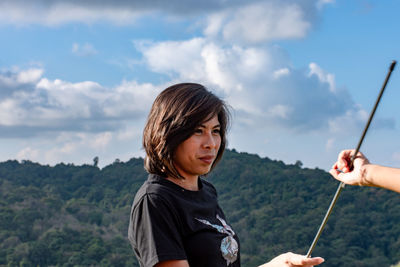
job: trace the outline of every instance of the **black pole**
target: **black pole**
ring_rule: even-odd
[[[355,160],[357,153],[358,153],[371,122],[380,101],[389,79],[394,68],[396,64],[396,62],[394,59],[391,64],[388,72],[377,99],[373,108],[371,112],[367,123],[365,127],[361,137],[356,148],[355,152],[352,156],[350,161],[349,168],[352,169],[354,160]],[[336,192],[326,213],[324,218],[314,239],[307,253],[307,257],[310,257],[313,250],[323,230],[340,194],[345,185],[343,182],[340,182]]]

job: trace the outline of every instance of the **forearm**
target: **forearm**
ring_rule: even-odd
[[[275,262],[272,261],[265,263],[257,267],[273,267],[292,266],[288,264],[291,264],[287,262],[282,263],[284,262]]]
[[[291,252],[287,252],[276,257],[269,262],[259,266],[257,267],[279,267],[300,266],[298,267],[307,266],[312,266],[321,264],[324,260],[324,259],[320,257],[308,258],[306,256],[292,253]]]
[[[365,183],[370,186],[375,186],[385,188],[400,193],[400,169],[371,164],[368,164],[364,166],[363,174]]]
[[[277,262],[270,261],[270,262],[265,263],[257,267],[279,267],[286,266],[285,264],[284,266],[282,262],[275,263]]]

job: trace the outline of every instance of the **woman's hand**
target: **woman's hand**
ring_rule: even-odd
[[[369,185],[369,183],[366,179],[366,174],[364,170],[364,167],[369,164],[368,159],[359,151],[353,163],[353,169],[350,169],[350,164],[351,158],[354,154],[355,150],[342,150],[338,156],[337,162],[333,165],[331,170],[329,172],[334,178],[347,184],[352,185],[361,185],[359,186]]]
[[[292,253],[291,252],[287,252],[287,253],[279,255],[269,262],[264,264],[258,267],[311,267],[315,265],[318,265],[324,262],[324,259],[320,257],[308,258],[306,256]]]
[[[400,168],[387,167],[375,164],[371,164],[365,156],[360,151],[357,155],[353,163],[354,167],[351,171],[349,167],[352,155],[354,154],[355,150],[343,150],[339,155],[337,161],[329,172],[334,178],[347,184],[353,185],[381,187],[400,193]]]

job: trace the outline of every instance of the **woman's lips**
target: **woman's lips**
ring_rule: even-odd
[[[214,156],[203,156],[199,158],[200,160],[208,164],[212,164],[215,158]]]

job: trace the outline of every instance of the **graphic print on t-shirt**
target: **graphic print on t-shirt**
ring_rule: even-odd
[[[223,257],[227,262],[227,266],[232,263],[236,261],[237,257],[238,251],[239,250],[237,241],[233,237],[235,234],[232,228],[231,228],[217,213],[216,218],[221,222],[222,226],[213,224],[206,220],[196,218],[196,221],[197,220],[202,223],[212,227],[218,231],[219,232],[225,234],[229,235],[228,236],[222,239],[220,248]]]

